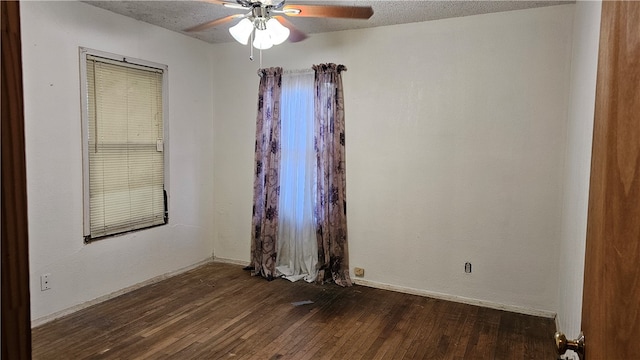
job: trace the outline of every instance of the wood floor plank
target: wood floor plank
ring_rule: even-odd
[[[33,359],[149,359],[158,360],[179,359],[368,359],[555,359],[552,337],[554,330],[553,320],[359,286],[344,288],[331,284],[320,285],[301,282],[292,283],[280,279],[268,282],[258,277],[252,277],[238,266],[218,263],[210,263],[176,276],[117,297],[32,329]],[[291,303],[310,299],[310,304],[296,306]]]
[[[432,316],[431,311],[434,302],[432,299],[420,297],[415,297],[415,303],[413,308],[410,313],[412,317],[406,330],[402,332],[401,336],[404,338],[402,342],[395,350],[395,352],[389,353],[384,357],[388,359],[402,359],[406,357],[408,352],[421,330],[425,328],[424,324],[427,323],[428,319]]]
[[[434,352],[434,343],[429,341],[430,336],[435,332],[437,332],[441,315],[444,310],[445,303],[440,300],[434,300],[428,304],[429,306],[427,310],[430,316],[420,326],[415,336],[412,340],[412,344],[407,351],[405,357],[409,359],[416,359],[423,358],[425,353]]]
[[[498,331],[501,313],[497,310],[492,309],[480,308],[478,311],[478,317],[474,325],[471,338],[467,347],[465,354],[465,358],[482,358],[491,359],[495,358],[495,353],[497,349],[498,337]],[[509,353],[509,349],[499,349]],[[549,358],[548,356],[544,358]]]

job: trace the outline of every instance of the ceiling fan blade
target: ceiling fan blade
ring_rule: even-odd
[[[240,17],[244,17],[246,15],[240,14],[235,14],[229,16],[217,19],[212,21],[206,22],[184,30],[186,32],[197,32],[205,30],[220,25],[225,24],[235,19]]]
[[[287,39],[291,42],[297,42],[305,40],[308,36],[289,21],[284,17],[282,16],[274,16],[274,18],[278,20],[283,26],[287,27],[290,31],[289,38]]]
[[[369,6],[350,6],[316,5],[307,5],[292,4],[283,6],[283,11],[287,16],[298,17],[319,17],[342,18],[365,19],[369,19],[373,14],[373,9]],[[299,9],[299,13],[295,11]]]
[[[251,6],[251,2],[247,4],[244,0],[240,1],[222,0],[198,0],[200,1],[209,3],[217,5],[222,5],[226,7],[226,8],[237,9],[241,9],[245,10],[249,8],[250,10]]]
[[[216,0],[201,0],[201,1],[219,5],[226,5],[224,4],[231,5],[239,5],[238,3],[234,1]]]

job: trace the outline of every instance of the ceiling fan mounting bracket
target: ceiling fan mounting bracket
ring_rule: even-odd
[[[257,19],[262,18],[269,18],[270,14],[270,7],[268,6],[259,6],[261,5],[255,6],[255,4],[252,8],[251,12],[251,16]]]

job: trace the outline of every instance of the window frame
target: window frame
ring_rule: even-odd
[[[81,122],[82,138],[83,196],[83,237],[85,243],[138,231],[169,224],[170,203],[169,150],[169,141],[168,74],[168,66],[163,64],[115,54],[108,52],[83,47],[79,47],[80,71]],[[133,68],[144,68],[162,71],[162,108],[163,114],[162,118],[163,126],[163,165],[165,213],[165,223],[137,229],[95,237],[91,237],[90,198],[89,155],[89,115],[88,111],[89,99],[87,77],[87,56],[99,57],[118,65]]]

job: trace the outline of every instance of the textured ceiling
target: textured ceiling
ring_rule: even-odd
[[[368,20],[331,19],[321,18],[287,18],[299,29],[309,34],[334,31],[391,25],[473,15],[555,5],[571,3],[576,1],[423,1],[413,0],[396,1],[364,0],[342,1],[320,1],[288,0],[287,4],[369,5],[374,8],[374,15]],[[203,40],[210,43],[218,43],[234,41],[226,29],[236,23],[226,24],[197,33],[187,33],[182,30],[204,22],[234,14],[243,13],[243,10],[235,10],[202,1],[129,1],[84,1],[84,2],[113,12]]]

